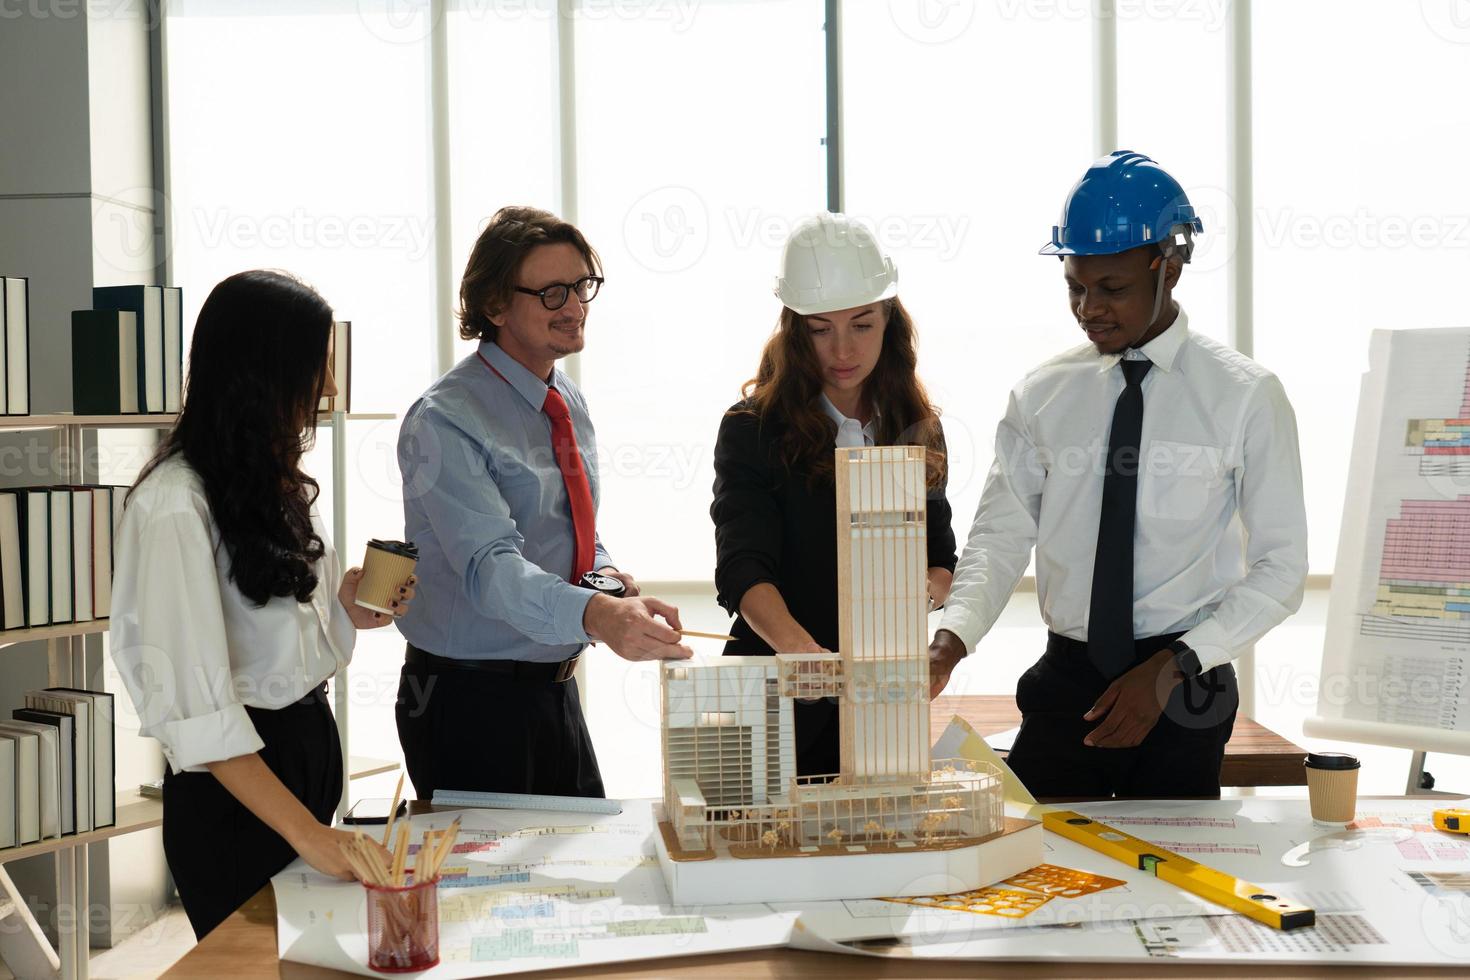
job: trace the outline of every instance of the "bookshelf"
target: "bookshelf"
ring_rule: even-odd
[[[0,877],[7,877],[4,864],[47,853],[55,854],[59,881],[58,906],[80,909],[89,903],[90,890],[88,845],[162,826],[163,801],[144,797],[132,789],[118,793],[114,826],[0,850]],[[109,631],[107,618],[73,623],[0,631],[0,656],[29,642],[46,641],[49,685],[86,687],[85,639]],[[0,430],[57,429],[58,438],[53,450],[70,459],[89,429],[168,429],[178,418],[172,413],[102,416],[59,413],[27,416],[0,416]],[[345,571],[346,511],[346,423],[353,421],[388,421],[397,417],[391,413],[348,413],[339,411],[318,414],[317,427],[332,430],[333,539]],[[344,763],[343,793],[338,808],[339,817],[346,812],[350,780],[392,771],[399,766],[395,761],[350,756],[348,736],[348,668],[344,667],[334,678],[335,710]],[[58,956],[63,980],[88,980],[91,938],[88,915],[72,915],[70,926],[60,928]],[[76,475],[82,483],[98,476],[84,471]],[[35,923],[29,909],[21,907],[20,913]]]

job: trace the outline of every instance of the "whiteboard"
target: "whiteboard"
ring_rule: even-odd
[[[1428,330],[1374,331],[1370,343],[1369,369],[1362,382],[1336,565],[1331,589],[1316,714],[1303,725],[1306,735],[1413,749],[1470,755],[1470,478],[1470,327]]]

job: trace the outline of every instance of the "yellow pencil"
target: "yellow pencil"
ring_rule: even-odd
[[[402,798],[402,792],[405,774],[401,773],[397,785],[382,839],[382,843],[385,848],[389,846],[391,835],[396,819],[398,808]]]
[[[733,641],[737,638],[730,635],[681,629],[677,631],[681,636],[688,637],[727,641]]]

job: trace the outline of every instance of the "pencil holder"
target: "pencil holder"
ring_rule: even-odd
[[[373,970],[386,973],[404,973],[424,970],[439,964],[439,924],[437,894],[438,878],[398,887],[362,883],[366,891],[368,935],[368,964]]]

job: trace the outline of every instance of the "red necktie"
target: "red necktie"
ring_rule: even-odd
[[[595,512],[590,485],[581,457],[567,406],[563,398],[554,387],[549,387],[542,409],[551,421],[553,448],[569,496],[576,544],[573,572],[570,581],[578,582],[583,574],[593,569],[595,546]]]

